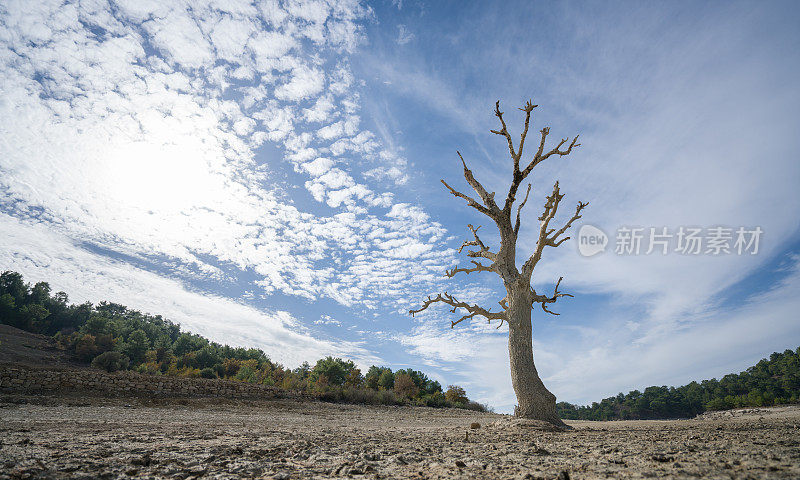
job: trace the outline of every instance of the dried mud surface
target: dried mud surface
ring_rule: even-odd
[[[550,431],[538,423],[517,420],[507,416],[446,409],[358,406],[284,400],[257,402],[227,401],[206,399],[176,400],[118,399],[0,396],[0,478],[362,478],[548,478],[800,478],[800,407],[785,407],[710,414],[688,421],[568,422],[575,428],[570,431]]]

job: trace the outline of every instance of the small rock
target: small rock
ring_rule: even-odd
[[[152,460],[149,454],[146,454],[138,458],[135,458],[131,460],[131,464],[136,465],[145,466],[149,466],[152,462]]]
[[[667,462],[674,461],[674,457],[670,455],[667,455],[663,453],[656,453],[651,456],[651,459],[655,461],[664,463]]]
[[[477,422],[474,422],[470,424],[470,429],[477,429],[481,428],[481,424]]]
[[[465,462],[464,462],[461,460],[456,460],[455,463],[456,467],[461,468],[465,468],[466,466]]]
[[[560,472],[556,480],[570,480],[570,476],[568,472],[569,471],[564,470]]]

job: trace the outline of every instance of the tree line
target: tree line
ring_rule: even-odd
[[[67,294],[63,292],[52,293],[48,282],[25,283],[21,274],[10,270],[0,274],[0,322],[34,333],[52,336],[63,348],[73,352],[78,359],[106,371],[130,370],[145,374],[226,379],[268,385],[291,391],[302,391],[328,401],[380,404],[406,404],[437,407],[454,407],[485,411],[487,407],[469,399],[463,388],[451,384],[445,391],[440,383],[411,368],[394,371],[387,366],[371,366],[364,375],[352,361],[328,356],[318,360],[313,366],[306,362],[293,370],[273,361],[260,349],[229,346],[210,341],[205,337],[182,330],[179,325],[158,315],[145,314],[111,302],[69,304]]]
[[[579,406],[564,402],[557,403],[558,414],[564,419],[603,420],[689,418],[710,410],[722,410],[745,407],[757,407],[796,403],[800,400],[800,347],[793,351],[788,349],[781,353],[772,353],[769,358],[760,360],[757,364],[738,374],[729,374],[719,379],[704,380],[699,383],[695,381],[681,387],[650,386],[641,391],[637,390],[604,399],[587,406]]]

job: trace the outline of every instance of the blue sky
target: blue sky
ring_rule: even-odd
[[[490,273],[445,280],[443,271],[461,260],[456,249],[468,237],[467,223],[482,224],[483,241],[497,243],[489,224],[446,192],[439,179],[466,189],[455,152],[458,148],[489,190],[505,191],[511,167],[504,141],[492,134],[494,101],[500,99],[512,134],[519,134],[523,101],[534,99],[533,139],[543,126],[551,126],[551,141],[580,133],[582,146],[567,158],[549,160],[536,168],[519,250],[533,251],[538,213],[548,188],[558,178],[567,204],[591,201],[582,221],[610,235],[610,250],[589,258],[579,255],[574,240],[548,252],[534,276],[536,288],[547,292],[562,274],[562,289],[576,295],[557,304],[558,318],[534,310],[535,357],[543,379],[560,400],[582,403],[652,384],[678,384],[741,370],[768,353],[800,345],[800,249],[799,220],[800,89],[795,86],[800,64],[799,8],[792,2],[561,2],[555,5],[542,2],[299,2],[98,0],[83,2],[2,2],[0,13],[0,268],[21,271],[29,281],[46,280],[76,301],[110,300],[170,318],[219,342],[259,346],[288,367],[329,354],[350,357],[361,365],[414,366],[442,382],[465,385],[470,396],[508,412],[513,405],[504,332],[477,320],[450,330],[450,312],[433,308],[413,319],[405,313],[427,295],[445,290],[489,307],[502,297],[499,279]],[[762,227],[757,255],[614,255],[614,233],[621,227]]]

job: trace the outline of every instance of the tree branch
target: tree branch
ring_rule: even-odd
[[[499,106],[500,101],[498,100],[496,103],[495,114],[498,118],[502,126],[501,130],[490,130],[490,132],[495,134],[504,136],[507,141],[510,154],[513,159],[518,162],[518,156],[514,149],[512,137],[508,131],[506,124],[503,118],[504,113],[500,111]]]
[[[559,292],[559,286],[564,277],[560,277],[555,287],[553,295],[550,297],[543,295],[536,294],[535,290],[531,289],[532,295],[532,303],[540,303],[542,309],[547,313],[554,315],[561,315],[558,313],[556,313],[549,310],[546,305],[550,303],[555,303],[559,297],[573,297],[573,295],[565,293]]]
[[[575,213],[564,226],[560,229],[553,235],[549,237],[549,241],[552,246],[557,247],[562,243],[570,238],[569,236],[557,241],[558,237],[567,231],[575,221],[581,218],[580,212],[590,203],[586,202],[581,202],[579,201],[577,205]],[[549,234],[552,233],[552,228]]]
[[[534,167],[551,156],[554,155],[565,156],[570,154],[573,148],[580,146],[581,144],[577,143],[578,135],[575,136],[567,149],[563,151],[559,149],[568,141],[568,138],[562,139],[557,146],[545,154],[542,154],[546,137],[549,132],[549,127],[546,127],[541,130],[542,136],[539,150],[534,158],[522,172],[523,178],[527,177]]]
[[[522,274],[529,278],[532,273],[534,268],[540,259],[544,248],[549,243],[548,232],[553,230],[548,230],[549,222],[554,218],[563,195],[560,194],[558,182],[556,182],[552,193],[547,197],[543,213],[539,218],[540,224],[540,228],[535,251],[527,261],[523,264]]]
[[[490,251],[480,239],[478,236],[477,231],[482,227],[475,228],[470,224],[467,225],[473,234],[475,240],[465,241],[457,252],[461,253],[464,248],[468,246],[475,246],[479,247],[479,251],[469,250],[467,254],[469,257],[478,258],[485,258],[495,262],[497,258],[497,254]]]
[[[494,200],[495,192],[488,193],[481,183],[475,179],[472,171],[467,166],[462,156],[458,150],[457,153],[461,161],[464,169],[464,176],[467,181],[472,187],[483,201],[486,207],[495,214],[499,214],[500,212]]]
[[[476,266],[469,268],[455,267],[452,269],[446,271],[446,276],[451,279],[455,274],[459,273],[463,273],[468,274],[474,272],[494,272],[496,271],[493,266],[486,266],[479,262],[475,261],[470,262]]]
[[[569,236],[559,239],[558,237],[565,233],[575,221],[581,218],[581,213],[584,208],[588,206],[588,202],[578,202],[575,213],[566,223],[563,227],[556,231],[554,228],[549,228],[550,221],[555,217],[560,202],[564,195],[560,193],[558,182],[556,182],[553,191],[547,198],[544,211],[539,218],[540,222],[540,229],[535,252],[531,256],[525,263],[522,270],[523,275],[530,276],[541,257],[543,250],[545,246],[557,247],[570,238]]]
[[[454,196],[462,198],[466,200],[468,205],[472,207],[491,218],[494,218],[493,213],[487,208],[469,196],[453,189],[452,187],[443,180],[441,181],[445,186]]]
[[[526,137],[528,132],[530,119],[532,110],[539,106],[533,104],[529,99],[523,108],[518,109],[526,113],[523,131],[522,131],[520,140],[519,147],[516,157],[514,158],[515,162],[515,167],[514,172],[518,171],[519,167],[519,161],[522,156]]]
[[[522,209],[526,203],[531,189],[531,185],[529,182],[527,189],[525,197],[523,201],[519,204],[517,212],[514,230],[515,235],[518,234],[521,222],[520,218],[520,214]]]
[[[479,202],[473,198],[463,193],[456,190],[448,184],[444,179],[440,181],[454,196],[462,198],[466,200],[468,205],[472,207],[496,221],[498,221],[501,213],[494,200],[494,192],[489,193],[483,186],[474,176],[472,172],[467,166],[463,157],[457,150],[457,153],[462,163],[464,171],[464,176],[467,181],[479,196],[483,203]]]
[[[442,293],[433,298],[429,296],[420,309],[408,311],[412,316],[423,311],[433,304],[439,302],[444,303],[452,307],[451,312],[455,313],[457,309],[461,308],[467,311],[468,314],[455,321],[451,321],[451,328],[463,321],[474,317],[478,315],[485,317],[488,321],[495,320],[506,320],[506,316],[505,312],[492,312],[476,305],[472,305],[459,301],[454,297],[446,292]]]

